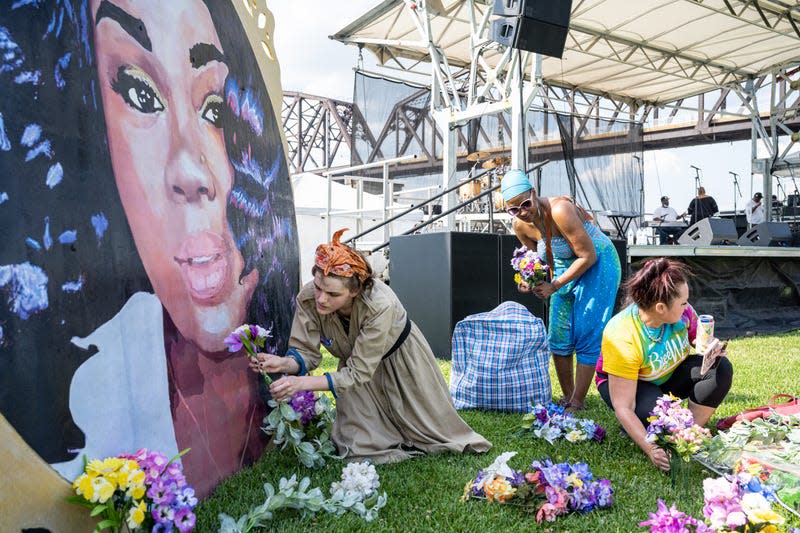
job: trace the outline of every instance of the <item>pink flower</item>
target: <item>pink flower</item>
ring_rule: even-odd
[[[739,498],[739,491],[737,485],[729,481],[723,477],[717,478],[707,478],[703,480],[704,497],[705,501],[721,499],[727,500]]]
[[[551,522],[555,521],[559,513],[559,509],[554,505],[550,503],[544,503],[537,512],[536,516],[536,520],[539,524],[543,521]]]

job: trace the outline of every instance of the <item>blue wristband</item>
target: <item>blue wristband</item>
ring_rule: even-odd
[[[297,375],[302,376],[307,374],[307,369],[304,360],[299,351],[295,348],[291,348],[286,352],[285,357],[290,357],[294,359],[298,363],[299,369]]]

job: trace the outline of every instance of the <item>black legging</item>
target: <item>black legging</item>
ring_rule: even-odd
[[[709,371],[704,378],[699,375],[702,363],[702,355],[690,355],[676,369],[668,380],[660,386],[642,380],[637,381],[635,413],[645,427],[649,424],[647,419],[654,408],[658,398],[668,393],[683,399],[688,397],[695,404],[715,408],[719,406],[730,389],[732,383],[733,369],[731,364],[727,357],[721,358],[717,366]],[[607,405],[613,409],[607,379],[597,387],[600,395]]]

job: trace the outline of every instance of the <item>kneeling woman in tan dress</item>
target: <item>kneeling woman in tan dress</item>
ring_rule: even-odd
[[[346,460],[369,460],[375,463],[399,462],[421,452],[486,452],[492,445],[463,421],[453,406],[447,386],[431,350],[420,330],[408,319],[406,311],[394,293],[386,284],[372,278],[372,270],[361,255],[338,241],[345,230],[335,232],[331,243],[318,245],[313,271],[314,279],[303,287],[298,295],[288,352],[285,357],[260,353],[253,370],[290,374],[273,382],[269,389],[274,399],[281,401],[302,390],[332,391],[336,399],[337,412],[332,434],[333,441]],[[319,376],[306,375],[321,362],[320,344],[339,360],[337,371]]]

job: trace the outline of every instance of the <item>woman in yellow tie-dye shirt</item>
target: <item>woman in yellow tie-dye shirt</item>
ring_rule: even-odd
[[[649,260],[625,285],[630,304],[610,320],[603,333],[601,352],[596,368],[596,384],[601,397],[614,411],[624,430],[647,455],[654,465],[663,470],[669,470],[669,460],[664,450],[645,440],[647,419],[659,397],[667,393],[683,398],[689,398],[689,407],[697,423],[704,426],[731,388],[733,369],[727,357],[720,358],[716,367],[701,375],[702,356],[692,353],[697,327],[697,314],[688,302],[688,269],[684,264],[665,258]]]

